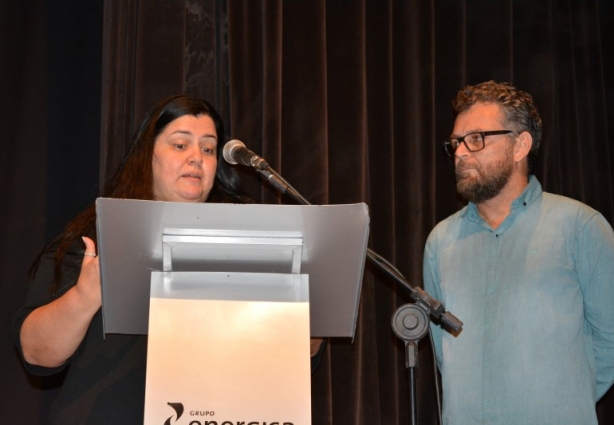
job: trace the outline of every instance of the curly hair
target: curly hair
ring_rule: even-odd
[[[455,117],[467,110],[477,103],[497,103],[503,108],[505,124],[518,133],[528,131],[533,139],[532,147],[528,159],[529,171],[533,169],[542,137],[542,120],[531,95],[518,89],[509,82],[498,83],[492,80],[475,85],[469,85],[460,90],[452,103]]]

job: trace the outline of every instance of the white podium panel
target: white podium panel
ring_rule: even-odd
[[[207,420],[220,424],[224,423],[311,424],[308,279],[307,275],[240,273],[153,272],[150,304],[145,413],[145,424],[158,425],[172,418],[170,423],[196,423],[205,424]]]

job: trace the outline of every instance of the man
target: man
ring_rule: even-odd
[[[431,327],[439,367],[442,374],[444,424],[518,424],[597,424],[595,404],[614,382],[614,233],[601,214],[578,201],[544,192],[530,169],[541,140],[541,119],[530,95],[509,84],[490,81],[460,90],[453,104],[457,114],[452,135],[444,144],[447,154],[454,158],[458,193],[469,201],[468,205],[436,226],[426,244],[423,270],[425,289],[465,323],[458,336],[445,331],[435,324]]]

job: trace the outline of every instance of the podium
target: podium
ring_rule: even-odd
[[[194,425],[241,423],[292,425],[311,424],[309,337],[354,337],[367,244],[369,219],[366,204],[322,206],[254,205],[184,203],[99,198],[96,203],[102,289],[104,333],[148,334],[147,376],[145,403],[145,424],[182,423]]]

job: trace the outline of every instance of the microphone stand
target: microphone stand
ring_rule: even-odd
[[[367,248],[366,256],[374,264],[397,282],[403,288],[408,291],[415,303],[405,304],[397,309],[392,318],[392,327],[394,332],[405,344],[405,363],[408,372],[411,424],[417,425],[416,383],[415,370],[418,364],[418,341],[428,333],[430,320],[429,315],[453,332],[458,332],[462,329],[463,323],[451,313],[445,310],[443,304],[438,301],[421,288],[410,284],[396,267],[384,258],[369,248]],[[283,194],[287,194],[300,204],[311,205],[305,198],[263,160],[258,166],[254,166],[257,172],[264,176],[269,183]]]

